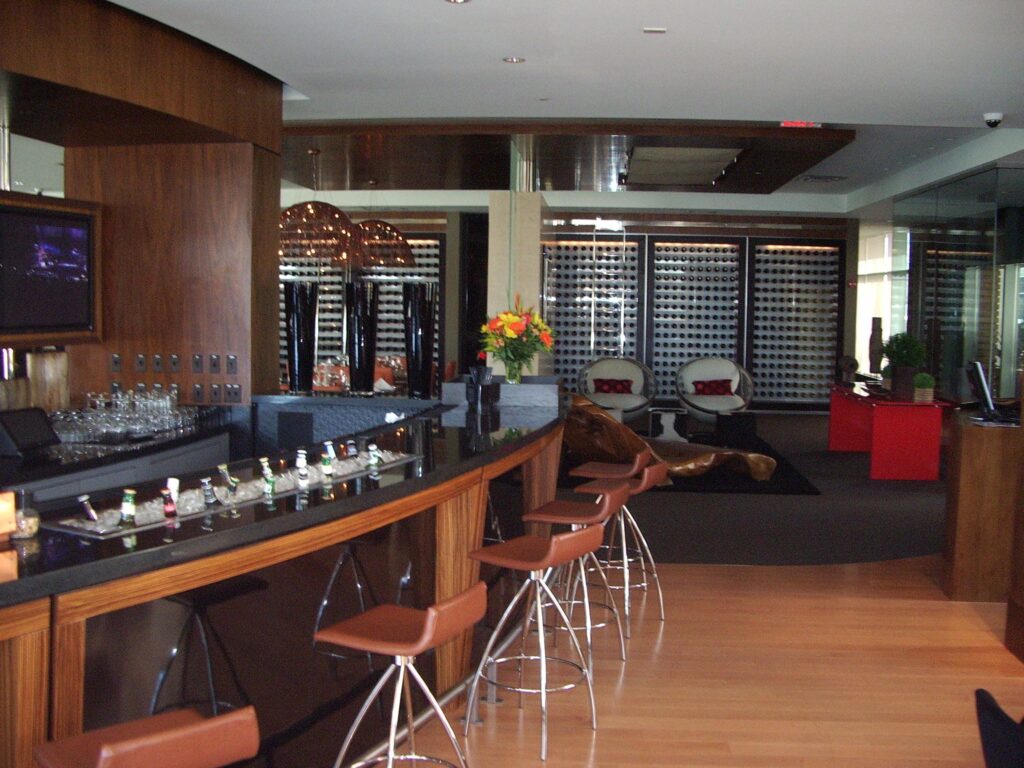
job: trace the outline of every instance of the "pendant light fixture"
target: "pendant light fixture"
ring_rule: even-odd
[[[301,257],[312,258],[318,261],[333,261],[348,269],[358,269],[363,266],[364,256],[363,251],[364,231],[347,217],[345,213],[335,206],[314,200],[293,205],[285,209],[280,215],[280,257]],[[319,148],[307,150],[312,160],[314,198],[319,189]]]
[[[361,222],[359,226],[363,233],[363,254],[365,266],[402,267],[410,267],[415,266],[415,260],[409,243],[401,232],[391,224],[380,219],[370,219]]]

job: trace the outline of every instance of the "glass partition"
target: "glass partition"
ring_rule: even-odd
[[[897,317],[901,300],[906,302],[906,329],[924,340],[928,351],[927,369],[936,376],[941,394],[955,400],[973,399],[962,368],[968,361],[979,360],[985,365],[995,396],[1008,398],[1020,396],[1020,372],[1024,365],[1024,309],[1022,275],[1024,248],[1024,168],[992,168],[901,199],[894,204],[894,255],[905,244],[908,281],[905,292],[893,285],[893,317]]]

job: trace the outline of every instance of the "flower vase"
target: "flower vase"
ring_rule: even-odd
[[[522,382],[523,367],[523,363],[516,361],[505,361],[506,372],[505,377],[506,383],[511,384],[518,384]]]

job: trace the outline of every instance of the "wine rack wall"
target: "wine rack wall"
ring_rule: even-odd
[[[363,278],[380,284],[377,349],[377,356],[404,356],[404,324],[402,314],[402,283],[428,281],[436,283],[440,280],[440,263],[444,245],[442,236],[425,238],[408,238],[415,260],[414,267],[372,267]],[[326,360],[344,355],[344,295],[345,271],[341,268],[303,256],[285,256],[280,263],[280,280],[313,280],[319,283],[317,359]],[[282,370],[286,367],[286,339],[283,292],[279,296],[279,353]],[[435,358],[440,339],[439,326],[435,318]]]
[[[636,357],[637,329],[639,309],[638,242],[619,239],[601,240],[562,240],[542,243],[545,265],[545,318],[557,334],[553,362],[555,375],[561,376],[570,389],[575,387],[576,375],[586,363],[596,358],[614,356]]]
[[[676,397],[675,374],[683,364],[696,358],[716,356],[736,359],[739,320],[740,246],[734,243],[694,243],[654,241],[652,245],[654,262],[652,308],[653,368],[658,384],[658,397]]]
[[[676,399],[675,374],[684,363],[700,357],[720,356],[740,361],[754,377],[755,403],[777,407],[826,406],[841,343],[841,290],[845,259],[841,245],[778,240],[766,242],[744,237],[717,238],[669,237],[637,234],[626,240],[593,241],[567,238],[544,243],[546,315],[556,334],[555,369],[573,387],[580,368],[596,357],[620,354],[638,359],[654,370],[659,399]]]
[[[840,249],[832,246],[758,244],[754,249],[753,332],[750,371],[755,383],[755,398],[762,402],[812,404],[826,402],[829,396],[829,383],[834,379],[839,323]]]

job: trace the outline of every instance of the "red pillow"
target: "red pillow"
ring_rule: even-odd
[[[730,379],[721,379],[717,380],[694,381],[693,384],[695,394],[700,395],[730,395],[734,394],[732,390],[732,383]]]
[[[600,393],[632,394],[633,381],[629,379],[594,378],[593,381],[595,392]]]

